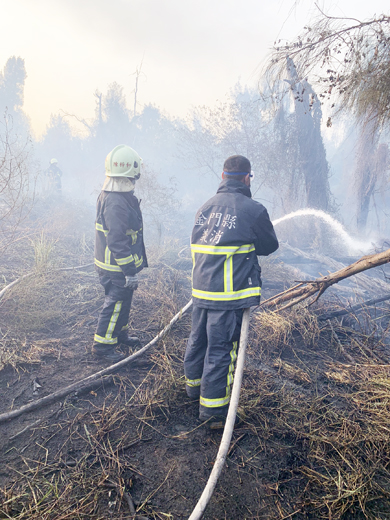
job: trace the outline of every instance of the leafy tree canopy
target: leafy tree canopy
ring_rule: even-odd
[[[0,72],[0,105],[2,111],[6,108],[12,111],[23,105],[24,97],[24,87],[26,76],[25,64],[22,58],[13,56],[9,58],[4,68],[3,72]]]

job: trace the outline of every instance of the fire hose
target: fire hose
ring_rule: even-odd
[[[244,310],[241,330],[239,350],[235,372],[232,392],[226,421],[221,442],[215,462],[207,483],[199,500],[188,520],[199,520],[202,516],[211,498],[224,465],[227,455],[234,427],[238,405],[245,361],[245,353],[247,344],[250,316],[250,307]]]
[[[208,481],[200,498],[189,519],[194,520],[200,519],[210,500],[224,465],[230,444],[235,422],[244,367],[250,315],[250,308],[244,310],[241,331],[240,344],[231,398],[223,434],[216,460]],[[77,393],[82,390],[86,390],[97,383],[100,384],[105,377],[110,375],[142,355],[159,341],[172,327],[192,306],[192,300],[190,300],[172,319],[164,329],[151,341],[138,351],[117,363],[55,392],[12,411],[0,414],[0,424],[26,413],[57,401],[73,392]],[[23,279],[35,273],[30,273],[11,283],[0,292],[0,297],[14,285]],[[89,265],[77,268],[89,267]]]
[[[250,315],[250,307],[244,310],[241,330],[239,351],[238,356],[229,408],[221,442],[212,472],[200,498],[189,519],[190,520],[197,520],[201,518],[211,498],[224,465],[227,455],[235,423],[245,361],[245,354],[247,343]],[[0,414],[0,424],[41,407],[57,401],[73,392],[79,392],[87,389],[97,383],[100,384],[104,377],[112,374],[133,361],[142,355],[159,341],[172,327],[192,306],[192,300],[190,300],[172,319],[164,329],[150,342],[138,351],[117,363],[42,398],[32,402],[19,408],[6,413]]]
[[[43,406],[57,401],[73,392],[77,393],[83,390],[89,389],[94,384],[102,382],[104,376],[111,375],[120,369],[133,361],[142,355],[159,341],[172,327],[192,306],[192,298],[171,320],[168,324],[155,338],[142,348],[133,354],[118,362],[77,382],[19,408],[6,413],[0,414],[0,424],[23,414],[34,410]]]

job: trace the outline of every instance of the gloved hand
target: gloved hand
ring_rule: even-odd
[[[138,287],[138,278],[137,274],[134,275],[125,277],[126,281],[125,285],[123,286],[126,288],[128,288],[132,290],[136,290]]]

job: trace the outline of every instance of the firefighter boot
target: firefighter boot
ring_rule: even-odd
[[[120,343],[128,347],[136,347],[140,346],[141,343],[139,339],[140,338],[128,336],[127,331],[123,331],[119,333],[118,339],[118,343]]]
[[[111,345],[103,344],[95,344],[93,347],[93,352],[96,357],[102,360],[107,361],[112,363],[116,363],[124,359],[125,355],[115,350],[115,346]]]
[[[215,414],[216,415],[208,415],[201,412],[199,416],[200,421],[204,422],[205,428],[212,430],[217,430],[224,429],[227,417],[227,415],[223,414],[219,415]],[[242,412],[238,411],[235,418],[234,427],[236,427],[244,421]]]

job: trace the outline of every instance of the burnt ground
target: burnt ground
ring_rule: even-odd
[[[226,465],[204,517],[209,520],[262,519],[377,519],[390,518],[390,447],[388,426],[390,417],[390,372],[388,342],[389,306],[336,320],[321,322],[315,316],[331,305],[324,300],[308,311],[303,306],[282,314],[257,312],[252,319],[247,364],[240,402],[243,422],[235,428]],[[0,424],[0,518],[31,519],[134,519],[130,506],[135,505],[137,519],[187,519],[204,489],[218,450],[222,432],[208,430],[197,418],[198,403],[189,401],[185,394],[182,363],[191,317],[184,316],[155,348],[88,392],[71,394],[57,402]],[[103,295],[92,267],[75,272],[57,272],[42,269],[7,293],[1,302],[0,414],[17,408],[83,378],[107,366],[91,357],[92,338]],[[130,325],[131,331],[140,337],[143,345],[150,341],[186,303],[190,297],[189,264],[172,250],[151,259],[151,268],[145,271],[134,299]],[[265,283],[264,298],[283,289],[291,273],[282,263],[274,264],[272,289]],[[90,249],[86,246],[79,255],[68,260],[74,265],[90,262]],[[64,259],[60,248],[54,253]]]

